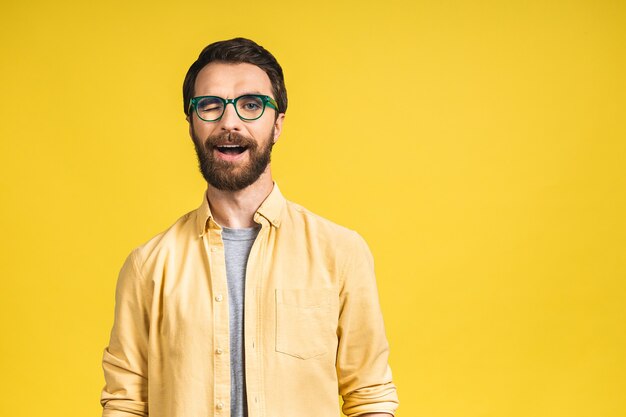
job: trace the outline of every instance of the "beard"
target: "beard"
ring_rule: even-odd
[[[253,139],[234,132],[226,132],[222,134],[209,136],[203,142],[192,130],[192,137],[198,158],[199,168],[205,180],[215,188],[225,191],[239,191],[256,182],[267,167],[271,159],[271,152],[273,147],[274,127],[264,145],[260,145]],[[214,152],[218,145],[235,145],[245,148],[244,152],[248,152],[248,162],[228,161],[215,157]]]

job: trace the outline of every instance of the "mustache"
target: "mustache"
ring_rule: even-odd
[[[208,136],[204,142],[204,146],[209,149],[214,147],[228,144],[229,145],[233,145],[255,149],[257,147],[257,143],[253,139],[243,135],[236,132],[226,132],[216,135],[212,135]]]

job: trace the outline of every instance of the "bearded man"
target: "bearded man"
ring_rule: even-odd
[[[399,405],[388,362],[388,346],[379,304],[371,254],[364,240],[355,232],[328,221],[285,199],[271,176],[270,153],[281,133],[288,104],[282,69],[272,54],[251,40],[238,38],[208,45],[190,67],[183,84],[184,109],[202,174],[208,184],[199,208],[182,216],[169,228],[131,252],[121,270],[117,284],[114,322],[108,347],[104,350],[103,366],[106,383],[101,396],[104,417],[204,417],[209,416],[256,417],[327,417],[339,415],[338,392],[343,398],[343,412],[348,416],[392,416]]]

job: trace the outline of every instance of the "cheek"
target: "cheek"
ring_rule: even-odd
[[[199,139],[205,139],[211,134],[212,130],[212,126],[206,123],[198,122],[198,120],[194,120],[190,127],[190,132],[194,136]]]
[[[273,118],[270,122],[264,121],[253,128],[254,130],[251,131],[255,138],[265,140],[272,135],[272,131],[274,127]]]

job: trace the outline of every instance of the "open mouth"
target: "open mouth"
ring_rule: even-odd
[[[238,155],[243,153],[247,148],[246,146],[234,145],[222,145],[220,146],[216,146],[216,148],[219,152],[224,154],[227,155]]]

